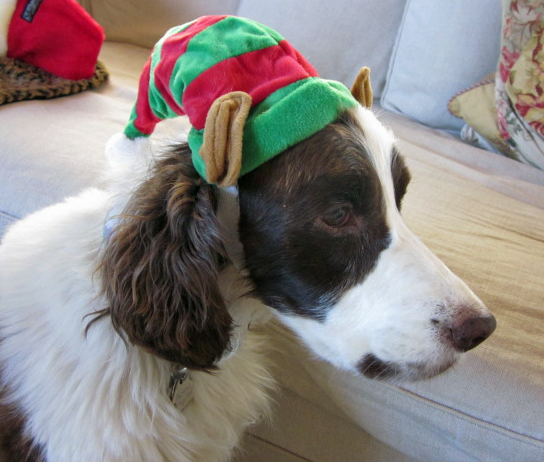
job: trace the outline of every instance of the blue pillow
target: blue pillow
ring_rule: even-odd
[[[389,66],[386,84],[381,100],[381,105],[385,108],[410,117],[428,126],[457,133],[462,129],[463,121],[448,113],[448,101],[458,93],[495,71],[499,57],[502,13],[502,0],[450,0],[446,1],[426,0],[408,0]]]

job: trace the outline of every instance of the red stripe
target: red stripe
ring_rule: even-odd
[[[179,115],[184,115],[183,110],[179,107],[179,103],[175,102],[171,94],[169,87],[170,78],[177,59],[184,53],[191,38],[204,29],[226,17],[227,16],[211,16],[203,19],[192,24],[184,30],[165,39],[161,51],[161,60],[156,64],[154,75],[155,81],[155,85],[170,108]],[[156,124],[163,120],[155,115],[149,104],[149,88],[150,78],[151,56],[143,69],[139,84],[138,97],[136,103],[136,112],[137,116],[133,123],[136,128],[141,132],[145,134],[151,134]]]
[[[149,104],[149,89],[150,75],[151,57],[145,65],[142,72],[139,83],[138,97],[136,103],[136,118],[133,123],[135,127],[142,133],[146,134],[150,134],[153,132],[155,125],[162,120],[154,114]]]
[[[170,89],[170,81],[173,70],[177,61],[186,51],[190,40],[196,35],[202,31],[228,16],[224,15],[222,16],[211,16],[201,18],[184,30],[167,38],[162,45],[160,61],[157,64],[154,71],[155,85],[170,108],[179,115],[184,115],[183,111],[180,107],[180,102],[175,101]]]
[[[299,53],[299,51],[290,45],[287,41],[284,40],[278,44],[287,52],[291,54],[295,60],[296,59],[299,64],[308,72],[309,76],[318,77],[319,75],[317,71],[306,59],[303,55]],[[286,50],[289,49],[289,51]]]
[[[258,104],[275,91],[294,82],[305,78],[318,76],[316,70],[285,40],[276,45],[224,60],[202,73],[189,84],[183,95],[183,106],[193,126],[198,130],[204,129],[206,116],[213,101],[224,94],[234,91],[244,91],[252,96],[253,105]]]

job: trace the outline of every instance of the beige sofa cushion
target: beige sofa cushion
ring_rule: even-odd
[[[77,193],[83,188],[98,183],[105,167],[104,156],[104,147],[107,140],[124,126],[136,98],[138,79],[144,63],[148,56],[148,50],[139,47],[108,43],[104,46],[100,56],[110,73],[110,81],[93,91],[87,91],[76,95],[44,101],[23,101],[2,106],[0,110],[0,137],[2,141],[0,152],[0,200],[2,208],[0,214],[0,239],[10,223],[38,209],[62,200],[66,197]]]

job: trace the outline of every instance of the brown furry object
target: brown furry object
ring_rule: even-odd
[[[75,81],[66,79],[56,76],[30,64],[20,61],[5,57],[0,57],[0,105],[26,100],[37,99],[49,99],[73,94],[97,87],[107,80],[108,74],[103,64],[97,61],[97,63],[94,75],[89,79],[84,79]]]
[[[214,212],[216,205],[215,187],[205,182],[198,174],[192,165],[190,149],[185,144],[167,158],[158,163],[151,177],[136,191],[113,231],[105,249],[99,269],[103,291],[110,305],[99,314],[95,321],[109,314],[117,331],[131,342],[171,362],[182,364],[193,369],[214,369],[214,364],[229,345],[232,323],[217,282],[224,251],[218,222]]]
[[[6,390],[0,385],[0,462],[44,462],[45,460],[40,447],[34,444],[32,440],[26,437],[24,431],[24,419],[22,411],[13,404],[6,404]]]

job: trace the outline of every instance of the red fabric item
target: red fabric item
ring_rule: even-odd
[[[182,102],[176,102],[171,93],[170,84],[173,70],[177,61],[186,51],[189,43],[192,38],[199,33],[218,22],[227,16],[211,16],[201,18],[182,31],[169,37],[164,43],[161,50],[161,57],[154,70],[155,85],[163,97],[170,108],[179,115],[185,114],[180,106]]]
[[[181,31],[169,36],[162,45],[160,55],[160,59],[155,69],[154,73],[160,75],[164,75],[166,81],[169,81],[176,63],[181,56],[186,53],[189,43],[196,35],[227,17],[225,16],[208,16],[200,18]]]
[[[185,115],[180,102],[176,102],[169,87],[170,81],[174,67],[178,59],[187,49],[189,41],[198,33],[210,26],[225,18],[227,16],[211,16],[201,18],[182,31],[171,36],[164,43],[161,50],[161,59],[156,65],[154,73],[155,85],[160,92],[165,102],[172,111],[179,115]],[[151,134],[154,128],[162,119],[156,116],[149,104],[149,94],[150,74],[152,55],[145,64],[139,82],[138,98],[136,104],[136,112],[138,115],[134,122],[134,126],[142,133]]]
[[[103,28],[74,0],[18,0],[8,31],[8,57],[24,61],[43,69],[57,76],[73,80],[89,78],[94,74],[98,54],[105,38]]]
[[[145,64],[140,78],[138,98],[136,102],[135,109],[138,116],[134,122],[135,127],[142,133],[151,134],[157,123],[163,120],[156,116],[149,104],[149,87],[150,77],[151,57]]]
[[[214,101],[219,97],[232,91],[244,91],[252,97],[252,106],[257,105],[275,91],[297,81],[310,77],[318,77],[318,72],[285,40],[277,45],[247,53],[221,61],[209,69],[203,72],[188,85],[183,94],[183,105],[193,127],[198,130],[203,129],[208,111]]]

